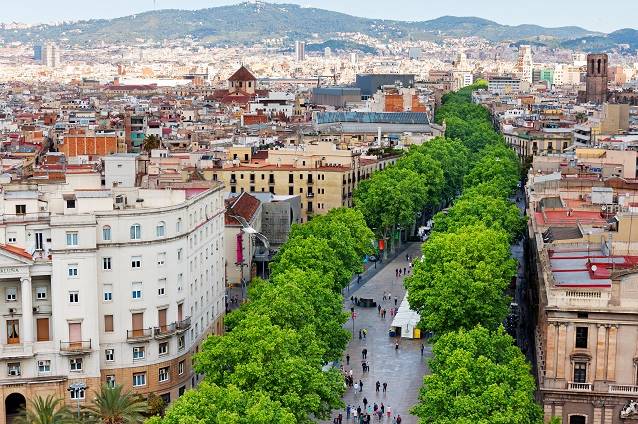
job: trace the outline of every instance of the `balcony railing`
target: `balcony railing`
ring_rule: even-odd
[[[135,341],[146,340],[151,338],[153,334],[153,328],[148,328],[144,329],[141,329],[127,330],[127,340],[130,341]]]
[[[629,394],[633,395],[638,394],[638,386],[632,385],[618,385],[610,384],[608,389],[609,393],[620,394]]]
[[[184,331],[191,327],[191,317],[188,317],[184,319],[183,320],[176,323],[176,327],[177,331]]]
[[[154,336],[156,339],[160,339],[164,338],[169,337],[175,333],[177,329],[177,323],[170,323],[172,324],[161,326],[155,327],[154,330]]]
[[[60,341],[60,352],[76,353],[87,352],[91,351],[92,347],[92,340],[85,340],[81,341]]]
[[[0,223],[6,223],[27,222],[36,221],[49,220],[50,216],[49,212],[33,212],[35,213],[13,214],[4,214],[0,215]]]
[[[568,385],[568,390],[570,391],[587,392],[591,392],[592,390],[593,385],[590,383],[583,383],[569,382]]]

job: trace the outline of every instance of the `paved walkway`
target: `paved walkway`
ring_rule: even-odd
[[[381,319],[376,308],[355,308],[357,315],[355,322],[355,336],[350,342],[346,353],[350,355],[350,365],[346,365],[345,354],[343,361],[344,368],[348,370],[352,368],[355,381],[363,380],[363,389],[362,393],[355,393],[352,388],[347,389],[343,399],[346,404],[363,407],[362,398],[367,398],[369,404],[383,404],[391,407],[393,415],[401,414],[403,424],[412,424],[417,422],[417,418],[409,414],[409,410],[417,401],[418,393],[427,369],[424,359],[431,356],[431,347],[425,344],[425,358],[421,358],[420,345],[425,340],[413,340],[388,337],[388,332],[392,319],[388,310],[394,306],[394,299],[396,295],[398,308],[405,293],[403,277],[395,278],[395,269],[407,267],[406,253],[413,257],[421,256],[420,243],[411,243],[407,249],[394,260],[383,262],[384,267],[378,270],[375,275],[360,284],[353,284],[350,290],[350,295],[362,298],[372,298],[388,311],[385,319]],[[362,351],[367,348],[367,361],[370,368],[370,372],[362,373]],[[386,393],[374,391],[376,381],[389,384]],[[358,338],[358,330],[366,327],[368,331],[365,341]],[[348,296],[343,307],[349,312],[352,305]],[[392,293],[392,301],[383,301],[383,293]],[[333,411],[333,419],[339,412],[343,413],[344,423],[347,422],[345,411]],[[381,423],[392,422],[392,418],[388,419],[386,414]],[[400,345],[397,352],[394,344],[397,339]],[[345,327],[352,331],[352,320]],[[371,422],[379,422],[375,417]]]

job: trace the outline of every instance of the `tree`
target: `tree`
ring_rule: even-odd
[[[272,277],[289,269],[298,269],[304,271],[315,271],[329,277],[333,283],[331,288],[336,292],[340,292],[342,288],[348,284],[352,276],[352,271],[344,264],[335,251],[331,248],[326,239],[310,236],[306,238],[294,238],[288,241],[285,246],[275,257],[273,261],[270,265]]]
[[[470,330],[461,330],[443,335],[433,346],[433,358],[429,362],[432,373],[424,378],[424,385],[420,391],[419,402],[411,411],[420,418],[420,422],[431,424],[489,424],[493,423],[506,424],[542,424],[542,410],[534,402],[535,382],[530,372],[531,368],[518,348],[513,344],[513,340],[501,327],[494,332],[479,326]]]
[[[496,198],[472,193],[468,195],[463,195],[446,213],[439,213],[434,218],[434,230],[443,232],[448,231],[455,232],[464,227],[482,223],[489,228],[494,227],[504,229],[510,236],[510,241],[513,241],[522,234],[525,228],[525,219],[521,214],[516,205],[501,198]]]
[[[16,418],[15,423],[18,424],[71,424],[76,422],[75,418],[68,407],[64,404],[64,400],[50,395],[45,398],[37,396],[32,400],[29,400],[25,416]]]
[[[240,390],[235,386],[222,387],[203,381],[196,390],[189,390],[169,407],[164,418],[156,417],[149,420],[146,424],[269,424],[273,423],[284,424],[296,424],[295,415],[278,402],[272,400],[266,392],[249,390],[245,391]]]
[[[244,320],[249,319],[253,316],[260,316],[269,318],[271,323],[282,328],[288,328],[300,331],[308,331],[314,333],[320,346],[324,351],[323,360],[327,362],[336,360],[341,357],[351,334],[343,326],[349,316],[343,312],[342,296],[334,292],[331,288],[332,283],[328,276],[320,274],[314,271],[303,271],[297,268],[293,268],[284,271],[272,277],[270,281],[257,280],[252,283],[248,293],[250,301],[226,317],[225,324],[231,331]]]
[[[147,402],[147,416],[160,416],[164,415],[166,404],[162,397],[153,392],[148,395],[146,402]]]
[[[446,201],[450,201],[461,191],[463,183],[463,178],[469,169],[470,154],[467,148],[460,141],[441,137],[436,137],[419,147],[420,151],[438,161],[443,171],[445,183],[441,194]]]
[[[413,268],[413,275],[405,280],[410,306],[421,314],[420,326],[438,335],[461,328],[471,328],[479,323],[490,328],[496,328],[507,315],[509,299],[504,293],[516,271],[516,265],[510,254],[508,234],[501,230],[485,228],[482,224],[465,228],[457,233],[434,233],[423,246],[423,259],[416,262]]]
[[[399,226],[409,227],[414,224],[419,213],[423,211],[427,197],[427,189],[424,179],[414,171],[395,167],[391,167],[381,172],[374,173],[370,179],[361,182],[355,192],[355,207],[362,212],[368,225],[381,237],[386,238]]]
[[[149,135],[144,138],[144,140],[142,146],[142,150],[150,154],[151,150],[160,148],[161,144],[161,141],[159,137],[155,135]]]
[[[417,148],[413,148],[408,153],[397,162],[397,167],[407,169],[416,172],[422,178],[425,191],[425,196],[422,200],[424,207],[433,207],[437,205],[441,202],[442,194],[445,183],[444,175],[440,163],[428,155],[424,154]]]
[[[86,407],[86,411],[91,418],[96,421],[105,424],[120,424],[124,423],[131,424],[142,423],[144,420],[143,414],[147,411],[147,407],[144,401],[131,391],[124,391],[121,385],[110,386],[105,384],[101,386],[92,404]]]
[[[328,418],[331,410],[342,406],[341,396],[344,390],[342,375],[336,370],[322,371],[323,357],[324,353],[315,335],[308,328],[298,331],[273,325],[268,317],[251,314],[244,319],[230,332],[221,337],[210,337],[204,343],[201,352],[196,355],[195,370],[206,375],[206,379],[209,383],[224,387],[232,385],[243,391],[254,390],[267,393],[272,400],[278,402],[294,414],[298,423],[310,423],[309,414],[320,420]]]

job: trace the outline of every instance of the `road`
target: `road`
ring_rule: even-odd
[[[420,243],[411,243],[405,251],[392,261],[386,261],[370,279],[362,278],[362,284],[353,283],[349,290],[349,295],[361,298],[372,298],[388,311],[385,320],[380,317],[376,308],[356,308],[355,336],[349,344],[346,353],[350,355],[350,365],[346,365],[345,353],[343,362],[346,371],[352,368],[355,381],[363,380],[363,391],[359,394],[349,387],[343,398],[346,404],[363,407],[364,396],[372,404],[391,406],[393,415],[401,414],[403,424],[413,424],[417,422],[417,418],[409,414],[409,410],[417,401],[419,389],[422,385],[423,377],[428,370],[425,361],[431,354],[431,347],[425,344],[425,356],[421,357],[421,340],[398,339],[389,337],[388,332],[392,319],[388,310],[393,307],[395,295],[399,306],[405,294],[402,277],[395,278],[395,269],[407,267],[406,253],[413,257],[420,256]],[[370,368],[369,372],[362,374],[362,351],[367,348],[367,361]],[[388,384],[387,392],[375,392],[375,381]],[[358,330],[365,328],[369,331],[365,340],[358,339]],[[348,296],[344,303],[344,309],[350,312],[351,302]],[[383,301],[383,293],[391,293],[392,300]],[[333,418],[340,412],[346,417],[345,410],[333,412]],[[350,320],[345,326],[352,332],[352,324]],[[399,349],[395,350],[395,340],[399,340]],[[385,416],[382,422],[393,422]],[[332,419],[325,422],[332,423]],[[378,422],[375,418],[372,422]]]

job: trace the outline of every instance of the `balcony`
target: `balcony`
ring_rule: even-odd
[[[583,383],[569,382],[567,387],[569,391],[580,392],[591,392],[593,387],[594,386],[590,383]]]
[[[148,328],[146,329],[141,329],[127,330],[127,342],[136,342],[150,340],[153,335],[153,328]]]
[[[17,359],[33,357],[34,355],[33,350],[33,346],[30,344],[9,344],[5,345],[2,345],[0,351],[0,359]]]
[[[32,212],[34,213],[14,214],[3,214],[0,218],[0,223],[19,223],[24,222],[43,221],[47,221],[51,218],[49,212]]]
[[[155,327],[154,330],[154,338],[157,339],[164,339],[172,336],[177,330],[177,323],[170,323],[172,324],[161,326]]]
[[[314,198],[315,194],[312,192],[308,192],[307,194],[307,198]]]
[[[188,317],[183,320],[176,323],[176,331],[181,333],[182,332],[186,331],[191,325],[191,319],[192,318]]]
[[[60,341],[60,352],[63,354],[73,354],[86,353],[91,352],[92,348],[92,344],[91,340],[85,340],[81,341]]]
[[[632,385],[618,385],[610,384],[608,390],[609,393],[612,394],[635,395],[638,394],[638,386]]]

